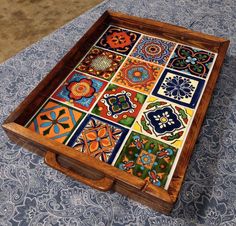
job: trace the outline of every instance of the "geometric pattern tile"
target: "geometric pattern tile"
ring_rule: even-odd
[[[56,141],[62,143],[64,143],[67,139],[75,127],[82,119],[85,115],[85,114],[77,110],[71,108],[65,105],[52,100],[49,100],[34,117],[27,126],[30,129],[35,132],[47,137],[48,138]]]
[[[129,53],[132,48],[139,38],[140,36],[141,35],[135,32],[120,28],[111,26],[105,33],[99,41],[98,41],[96,45],[104,48],[118,52],[126,55],[127,54]]]
[[[101,117],[126,126],[131,127],[141,108],[146,98],[146,95],[118,86],[114,84],[110,84],[102,95],[97,103],[91,112]]]
[[[149,97],[144,106],[144,110],[141,115],[137,118],[133,128],[136,131],[146,135],[152,137],[179,148],[182,145],[184,137],[191,120],[193,114],[193,110],[167,101],[156,97]]]
[[[133,175],[150,182],[155,185],[160,187],[164,187],[168,177],[168,175],[173,164],[178,149],[165,143],[144,135],[136,132],[132,132],[129,137],[124,146],[119,156],[116,161],[114,166]]]
[[[101,80],[96,78],[79,73],[74,71],[62,84],[53,95],[52,98],[64,102],[64,103],[87,111],[91,108],[94,103],[106,86],[107,82]]]
[[[131,54],[131,56],[136,57],[143,60],[159,64],[160,65],[165,65],[174,49],[175,45],[175,43],[169,41],[165,41],[160,39],[147,36],[143,36],[135,47]]]
[[[160,66],[156,65],[133,58],[128,58],[122,66],[118,72],[113,79],[113,82],[125,87],[129,88],[129,87],[139,92],[143,92],[144,93],[149,94],[153,88],[162,71],[162,69]]]
[[[88,115],[81,124],[69,141],[67,145],[75,149],[88,155],[98,159],[104,162],[111,163],[119,148],[128,132],[128,130],[120,126],[108,121],[92,115]]]
[[[168,64],[168,67],[179,71],[183,71],[190,74],[201,77],[206,78],[212,65],[214,58],[215,54],[209,52],[186,46],[182,45],[178,45],[174,52],[174,53],[170,60]]]
[[[76,70],[90,74],[104,79],[109,81],[111,79],[122,63],[124,61],[125,57],[116,53],[104,50],[99,48],[93,47],[90,51],[82,61],[77,67]]]
[[[200,96],[203,89],[204,84],[204,80],[203,80],[199,78],[188,75],[174,71],[166,69],[162,74],[157,84],[152,93],[152,95],[163,98],[184,106],[192,108],[195,108]]]

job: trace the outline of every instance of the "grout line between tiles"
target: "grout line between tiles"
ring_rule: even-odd
[[[180,156],[182,152],[188,133],[192,125],[197,110],[205,90],[207,84],[215,63],[218,54],[213,52],[188,45],[175,42],[155,36],[145,34],[132,30],[125,28],[120,27],[110,24],[94,43],[92,46],[65,78],[57,87],[54,92],[50,95],[42,105],[30,119],[25,125],[26,128],[31,121],[38,113],[49,99],[52,99],[71,107],[81,111],[85,113],[85,116],[73,130],[73,131],[68,137],[65,145],[67,145],[70,140],[76,132],[78,128],[89,114],[108,121],[125,128],[129,130],[126,136],[116,154],[111,164],[113,166],[119,157],[131,133],[136,130],[134,128],[135,123],[137,120],[145,110],[144,106],[146,106],[147,102],[150,97],[154,97],[165,100],[165,99],[157,97],[152,95],[154,89],[162,75],[165,70],[168,69],[188,75],[199,78],[205,80],[204,85],[196,105],[193,109],[193,114],[190,121],[188,127],[184,133],[184,137],[181,145],[178,149],[176,156],[167,177],[167,180],[164,187],[167,190],[174,173],[177,164]],[[102,117],[92,113],[93,108],[99,101],[109,85],[114,83],[119,86],[114,80],[117,74],[129,58],[132,58],[161,67],[162,71],[156,81],[150,93],[148,94],[141,92],[129,87],[127,88],[138,93],[143,93],[146,97],[144,102],[131,127],[126,126]],[[103,81],[108,82],[99,96],[88,111],[82,110],[76,107],[67,104],[52,97],[59,88],[73,72],[77,72],[92,77],[97,78],[96,76],[80,71],[76,69],[77,67],[85,58],[94,47],[102,49],[109,52],[109,51],[114,53],[125,57],[124,60],[119,67],[112,77],[110,81],[104,79],[99,77]],[[214,54],[214,59],[212,63],[206,79],[190,74],[186,72],[178,71],[167,66],[171,59],[178,45],[182,45],[201,50]],[[175,43],[175,46],[169,57],[168,61],[164,65],[160,65],[155,63],[146,61],[135,57],[131,55],[134,49],[139,43],[139,42],[144,36],[156,38],[167,41]],[[98,42],[104,34],[108,31],[111,26],[138,33],[140,36],[136,42],[127,55],[97,46]],[[172,103],[172,101],[167,100],[168,103]],[[161,141],[160,139],[156,138],[154,139]],[[181,104],[176,104],[181,106]]]

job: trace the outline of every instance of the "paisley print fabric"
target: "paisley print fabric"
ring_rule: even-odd
[[[93,189],[68,177],[45,165],[42,158],[9,141],[4,131],[0,127],[0,226],[19,226],[36,225],[40,226],[53,225],[127,225],[131,226],[144,225],[197,226],[197,225],[228,226],[235,226],[235,194],[236,118],[236,77],[236,67],[235,63],[236,55],[236,14],[236,5],[234,0],[216,1],[207,0],[203,1],[192,1],[172,0],[168,1],[152,0],[147,1],[141,0],[108,0],[82,15],[0,65],[0,120],[1,124],[6,118],[66,53],[106,9],[118,10],[133,15],[163,21],[221,37],[225,37],[232,40],[205,119],[177,202],[170,216],[163,215],[141,204],[112,191],[104,193]]]

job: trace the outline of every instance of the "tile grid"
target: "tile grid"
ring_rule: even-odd
[[[187,135],[192,125],[192,123],[195,117],[195,115],[199,106],[200,102],[205,91],[206,86],[208,82],[210,76],[208,76],[205,81],[204,86],[203,88],[200,96],[194,110],[193,111],[193,115],[191,119],[190,123],[186,131],[185,132],[185,136],[183,140],[182,146],[180,150],[181,151],[178,151],[173,164],[169,173],[164,189],[166,189],[167,190],[171,181],[172,178],[177,164],[181,153],[184,145],[187,138]],[[212,70],[217,57],[217,55],[216,53],[212,64],[211,70],[210,68],[208,75],[211,75]]]
[[[204,87],[198,100],[198,102],[195,108],[193,109],[194,113],[191,120],[186,132],[185,131],[185,136],[183,141],[182,146],[178,151],[174,162],[169,173],[168,180],[167,180],[164,188],[167,189],[172,176],[174,170],[186,139],[187,135],[192,123],[196,110],[197,109],[205,89],[205,87],[209,78],[209,76],[208,76],[205,80]],[[132,52],[143,36],[148,36],[160,39],[160,38],[154,36],[143,34],[142,34],[138,32],[135,32],[140,34],[139,38],[128,54],[126,55],[120,53],[117,53],[126,57],[115,73],[112,77],[110,81],[107,81],[102,78],[98,78],[107,82],[105,89],[102,92],[100,96],[104,93],[109,84],[112,84],[114,79],[116,75],[122,67],[125,62],[129,57],[137,59],[137,57],[129,56],[133,53]],[[87,111],[79,110],[83,112],[87,114],[86,115],[80,122],[74,130],[75,131],[71,134],[66,143],[67,144],[77,129],[81,124],[84,120],[88,114],[95,115],[96,117],[100,117],[91,112],[94,106],[96,106],[96,105],[99,100],[99,98],[98,97],[94,103],[93,102],[93,107],[92,107]],[[134,125],[134,122],[131,128],[121,125],[129,129],[129,131],[125,139],[119,149],[118,153],[117,153],[115,158],[112,163],[113,166],[115,163],[126,142],[129,137],[130,133],[135,130],[133,129]],[[70,75],[74,71],[81,72],[75,69],[77,68],[77,67],[83,60],[87,55],[92,48],[94,47],[106,50],[112,52],[116,53],[118,52],[112,51],[109,48],[108,50],[99,46],[96,46],[97,42],[95,42],[95,43],[89,50],[76,66],[63,81],[62,84]],[[149,63],[160,66],[163,69],[156,82],[157,85],[157,83],[162,74],[166,68],[169,68],[167,66],[175,50],[180,43],[175,43],[175,46],[168,60],[165,64],[163,67],[163,65],[159,65],[152,62],[148,62]],[[140,93],[142,93],[147,96],[145,102],[147,101],[149,97],[153,97],[153,95],[151,94],[155,87],[155,85],[154,85],[151,92],[148,94],[144,93],[140,91]],[[209,75],[211,74],[211,71],[215,62],[216,56],[215,52],[214,55],[215,54],[214,60],[208,74]],[[45,102],[49,100],[50,98],[54,100],[56,99],[52,98],[52,97],[58,88],[56,88],[56,89],[51,95]],[[112,25],[110,25],[99,38],[98,40],[101,40],[100,39]],[[80,73],[87,75],[91,77],[97,77],[83,72]],[[142,108],[139,113],[138,115],[141,115],[145,109]],[[137,91],[129,87],[128,89],[132,90],[136,92],[138,92]],[[115,124],[120,125],[120,124],[113,121],[110,121]],[[140,59],[138,59],[138,60],[142,61],[147,62],[147,61]],[[170,68],[171,70],[176,71],[178,71],[177,70]],[[40,111],[41,107],[35,114],[36,115],[38,111]],[[76,109],[76,107],[70,106],[71,107]],[[29,122],[25,125],[27,126],[30,121],[29,119]],[[189,75],[188,73],[183,72],[184,74],[188,74]],[[105,119],[109,121],[111,120],[107,119]],[[126,29],[130,31],[132,30]],[[59,102],[61,101],[55,100]]]

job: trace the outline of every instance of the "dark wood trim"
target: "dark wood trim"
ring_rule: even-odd
[[[176,201],[182,185],[188,165],[190,159],[196,142],[206,113],[213,93],[214,88],[222,66],[224,59],[226,53],[229,45],[229,41],[221,42],[217,59],[216,58],[215,66],[212,72],[207,84],[203,95],[197,110],[193,121],[190,129],[187,136],[185,143],[172,179],[169,186],[168,192],[171,197],[173,202]]]

